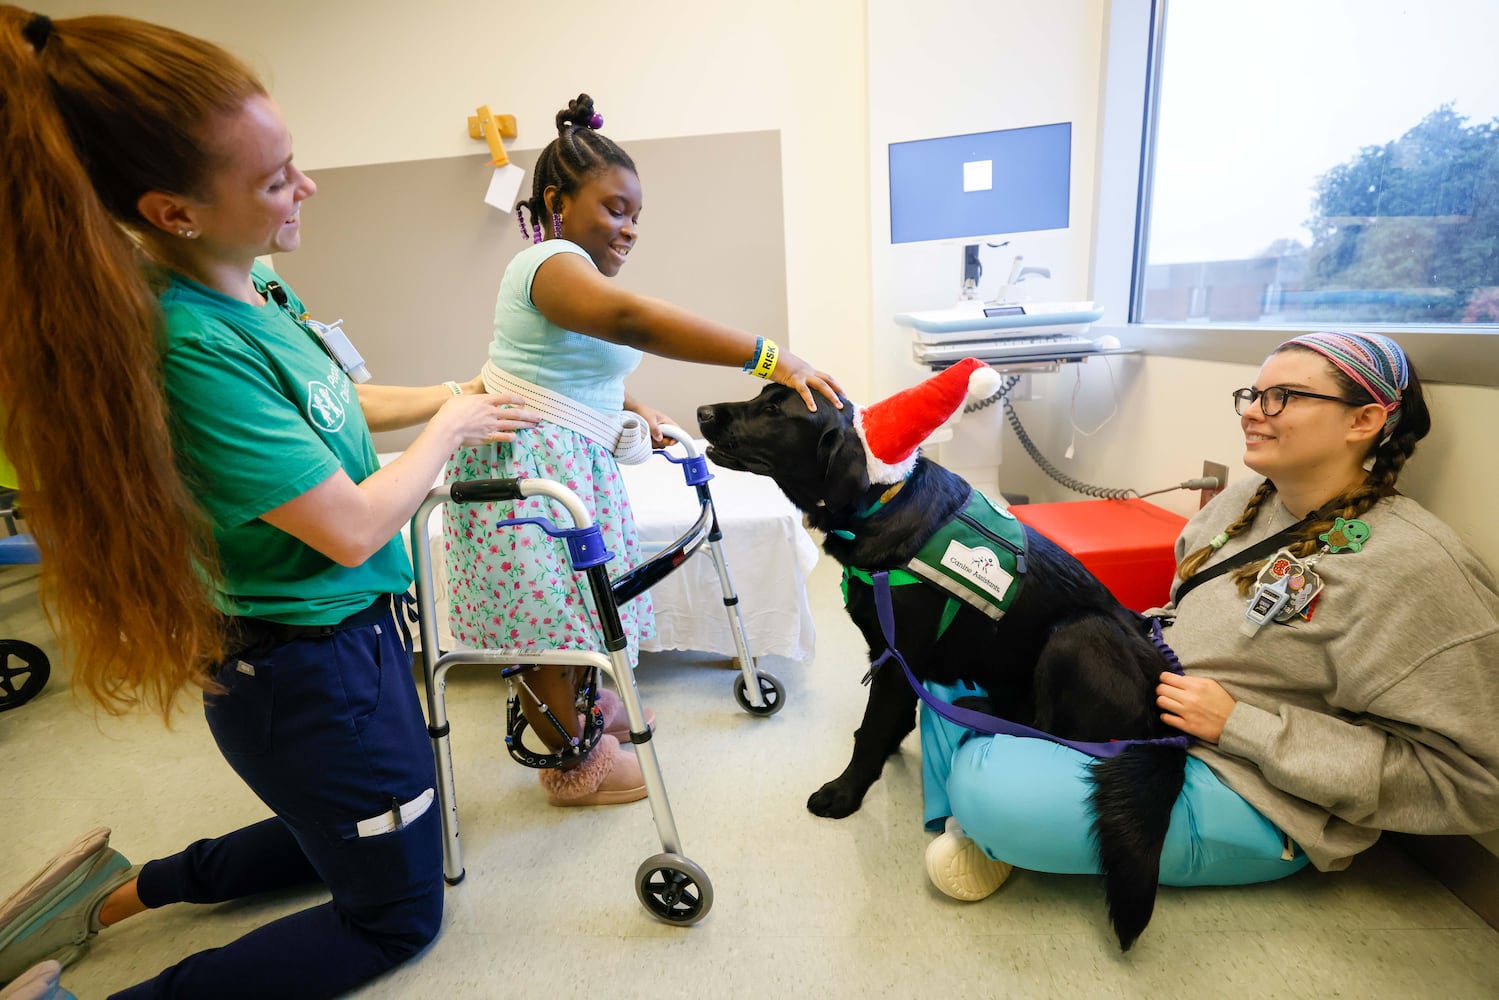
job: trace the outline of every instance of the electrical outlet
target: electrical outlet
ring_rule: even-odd
[[[1217,477],[1220,486],[1213,490],[1200,490],[1200,507],[1205,505],[1226,486],[1228,470],[1225,465],[1209,461],[1204,461],[1202,477]]]

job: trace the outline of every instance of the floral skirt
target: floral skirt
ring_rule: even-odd
[[[444,506],[444,548],[450,588],[449,623],[453,638],[464,647],[534,650],[581,648],[604,652],[602,632],[586,575],[571,568],[565,543],[532,525],[494,527],[499,520],[527,517],[545,518],[565,528],[573,525],[564,508],[548,497],[531,497],[517,502],[450,504]],[[532,430],[521,432],[514,443],[460,448],[448,462],[446,482],[506,477],[552,479],[578,494],[614,556],[605,566],[613,578],[642,562],[636,527],[619,469],[610,452],[577,432],[544,422]],[[654,616],[648,591],[618,608],[632,668],[638,661],[639,642],[655,636]]]

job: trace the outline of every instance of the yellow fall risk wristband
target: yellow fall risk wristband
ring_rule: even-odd
[[[763,379],[770,379],[778,360],[779,349],[775,342],[768,339],[760,338],[755,358],[746,369],[751,375]]]

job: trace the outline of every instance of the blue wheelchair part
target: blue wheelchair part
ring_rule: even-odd
[[[0,565],[40,564],[40,554],[34,542],[29,534],[19,534],[0,537]]]
[[[33,699],[44,687],[50,675],[50,661],[41,648],[29,642],[7,638],[0,640],[0,711],[16,708]],[[30,534],[17,532],[14,519],[16,515],[7,495],[0,497],[0,513],[12,534],[0,535],[0,565],[32,565],[40,563],[40,554]]]
[[[655,449],[654,454],[665,458],[672,463],[682,465],[685,482],[691,486],[698,486],[706,483],[714,477],[708,469],[707,456],[692,454],[679,458],[662,449]]]
[[[514,518],[496,522],[494,527],[528,525],[540,527],[547,535],[563,540],[568,549],[571,566],[576,570],[585,570],[602,564],[613,558],[613,554],[604,543],[600,529],[596,525],[579,528],[562,528],[545,518]]]

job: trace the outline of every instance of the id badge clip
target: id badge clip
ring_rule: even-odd
[[[326,350],[340,366],[351,381],[357,384],[368,382],[372,377],[365,364],[364,360],[347,336],[340,328],[343,319],[336,320],[333,324],[325,324],[306,318],[305,323],[319,339]]]
[[[1293,599],[1286,579],[1282,576],[1272,583],[1260,585],[1250,600],[1245,620],[1240,629],[1243,634],[1253,637],[1263,625],[1277,617]]]
[[[371,376],[362,357],[344,332],[340,329],[342,318],[331,324],[324,324],[311,319],[305,312],[299,315],[291,304],[290,298],[284,287],[277,281],[271,280],[264,285],[264,293],[316,338],[324,350],[341,368],[349,379],[356,384],[368,382]]]

